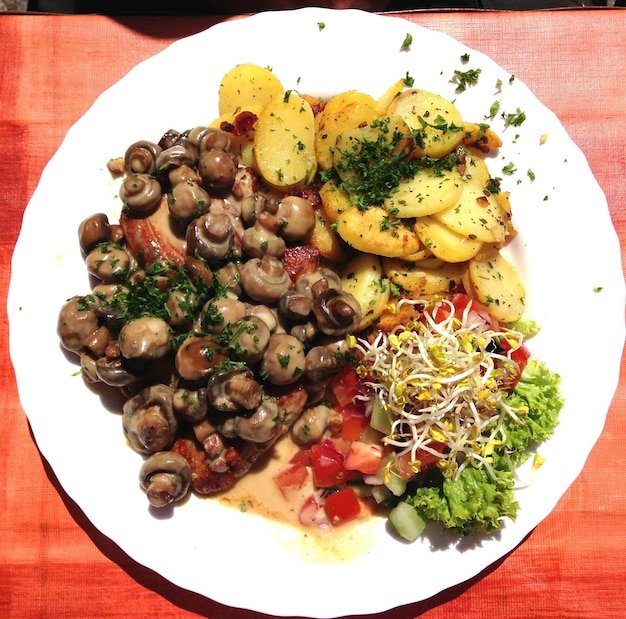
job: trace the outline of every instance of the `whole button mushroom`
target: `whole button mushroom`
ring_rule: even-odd
[[[160,204],[163,194],[161,186],[158,180],[153,176],[146,174],[132,174],[124,179],[119,191],[120,198],[127,209],[134,215],[143,215],[148,213],[156,208]]]
[[[342,290],[328,289],[314,299],[313,306],[313,311],[319,330],[328,335],[341,335],[346,334],[355,330],[359,323],[361,318],[361,308],[359,302],[350,294]]]
[[[102,243],[89,252],[85,259],[86,266],[89,273],[96,277],[104,283],[112,283],[124,280],[133,271],[137,268],[137,264],[133,257],[128,252],[112,243]]]
[[[244,250],[250,257],[261,258],[265,255],[267,255],[279,258],[283,256],[286,247],[285,240],[266,228],[257,221],[254,225],[245,229],[242,239],[242,246]]]
[[[171,215],[180,221],[186,224],[208,209],[211,199],[208,193],[197,182],[189,180],[175,184],[170,191],[168,198],[168,205]]]
[[[262,385],[257,381],[249,368],[239,368],[235,370],[216,373],[209,378],[207,386],[207,400],[214,409],[221,412],[232,413],[242,410],[254,410],[260,405],[263,394]]]
[[[213,148],[203,154],[198,164],[198,172],[206,189],[210,191],[216,191],[230,189],[234,182],[237,170],[237,165],[236,158],[228,152],[218,148]]]
[[[108,242],[111,238],[111,227],[107,215],[103,213],[97,213],[82,221],[78,228],[79,244],[84,254],[88,254],[92,249],[101,243]]]
[[[229,257],[233,248],[234,238],[234,228],[230,219],[225,213],[215,213],[209,212],[199,217],[188,225],[186,233],[187,251],[189,255],[198,255],[209,262],[221,261]]]
[[[197,381],[207,378],[213,371],[215,366],[219,365],[227,360],[227,356],[220,344],[218,344],[213,336],[202,336],[190,335],[181,345],[176,352],[175,361],[176,370],[183,379],[191,381]]]
[[[143,454],[151,454],[168,449],[174,441],[178,427],[178,423],[173,410],[173,389],[163,384],[157,384],[143,389],[124,403],[122,419],[123,430],[132,448],[137,452]]]
[[[124,325],[119,333],[119,345],[122,356],[127,359],[133,359],[138,358],[151,360],[163,358],[171,350],[171,332],[168,323],[159,318],[146,316],[136,319]]]
[[[78,352],[84,349],[87,341],[99,327],[99,321],[97,313],[86,303],[83,297],[78,296],[74,296],[63,305],[59,313],[57,324],[57,332],[64,348],[73,352]]]
[[[127,148],[124,159],[125,166],[128,171],[132,173],[137,173],[153,175],[157,171],[156,160],[162,150],[160,146],[152,142],[143,140],[136,142]]]
[[[301,342],[295,337],[286,333],[275,333],[270,338],[269,343],[263,357],[261,364],[261,370],[265,375],[270,383],[277,385],[286,385],[294,383],[301,378],[304,371],[305,363],[305,352]]]
[[[283,428],[281,423],[278,418],[279,412],[276,401],[272,399],[264,399],[261,404],[250,417],[238,416],[233,419],[232,426],[232,432],[241,439],[254,443],[265,443],[274,438]]]
[[[151,505],[158,508],[166,506],[185,497],[190,487],[191,475],[191,469],[186,459],[178,453],[170,451],[163,451],[151,455],[144,462],[140,470],[140,485],[145,492]]]
[[[279,259],[267,255],[262,258],[252,258],[245,262],[240,269],[241,277],[241,283],[245,293],[254,300],[261,303],[270,303],[276,301],[291,285],[291,280],[282,263]]]
[[[231,352],[234,359],[245,363],[249,365],[254,365],[260,361],[268,345],[271,335],[268,325],[260,317],[247,315],[239,321],[232,324],[228,347]]]
[[[341,279],[335,272],[328,268],[322,267],[312,272],[303,274],[297,278],[295,285],[295,290],[313,299],[324,291],[330,288],[337,289],[341,289]]]
[[[314,208],[310,201],[298,196],[287,196],[280,200],[278,206],[277,217],[281,220],[282,224],[281,229],[281,236],[289,242],[299,241],[305,239],[313,229],[315,222],[315,213]]]
[[[305,360],[305,373],[307,378],[314,383],[322,382],[330,378],[340,370],[340,365],[337,359],[326,346],[320,345],[313,347],[307,352]]]
[[[179,142],[163,150],[159,155],[156,161],[157,174],[162,178],[166,178],[170,175],[171,171],[182,166],[193,167],[196,165],[197,159],[194,154],[179,141]]]

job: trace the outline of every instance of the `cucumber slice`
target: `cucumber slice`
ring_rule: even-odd
[[[385,435],[389,434],[391,430],[391,422],[387,413],[384,409],[378,397],[376,397],[373,402],[372,411],[370,419],[370,427]]]
[[[399,535],[403,538],[409,541],[413,541],[421,535],[425,527],[425,522],[423,519],[412,506],[405,502],[400,502],[391,511],[388,516],[389,520]]]
[[[399,497],[403,495],[406,490],[406,481],[400,478],[399,476],[392,472],[390,472],[388,479],[384,483],[387,488],[396,496]]]

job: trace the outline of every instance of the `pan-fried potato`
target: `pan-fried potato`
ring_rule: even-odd
[[[517,235],[517,231],[514,226],[512,219],[512,208],[510,202],[510,192],[500,192],[494,195],[495,199],[500,209],[502,217],[506,225],[507,233],[511,238]]]
[[[482,241],[474,240],[453,231],[432,216],[426,216],[416,220],[414,228],[422,244],[428,248],[434,256],[446,262],[453,263],[465,262],[476,255],[480,250],[483,245]]]
[[[335,223],[336,230],[339,235],[348,245],[360,251],[386,257],[396,257],[410,254],[419,250],[420,243],[416,233],[401,220],[391,217],[384,208],[376,206],[361,210],[353,206],[340,213]]]
[[[470,149],[466,149],[465,156],[465,165],[463,175],[463,180],[471,181],[485,188],[489,183],[491,179],[491,174],[485,161],[473,151]]]
[[[432,266],[429,261],[407,263],[399,259],[391,258],[385,258],[382,262],[383,273],[392,282],[410,293],[414,299],[422,295],[445,294],[461,285],[464,274],[467,270],[467,263],[442,263]]]
[[[234,66],[222,79],[219,88],[218,110],[220,115],[237,112],[253,106],[261,108],[273,98],[284,93],[284,89],[281,82],[271,70],[249,63],[245,63]]]
[[[315,142],[315,151],[320,169],[330,169],[333,165],[333,152],[338,134],[363,126],[371,124],[378,116],[376,109],[368,103],[357,100],[348,103],[335,111],[335,105],[330,108],[326,107],[319,117],[318,127]]]
[[[502,140],[493,129],[484,124],[464,123],[463,126],[464,131],[462,140],[463,144],[473,147],[482,152],[487,152],[492,149],[499,149],[502,145]]]
[[[242,135],[237,135],[234,133],[230,133],[231,146],[230,151],[238,156],[240,165],[255,167],[254,152],[254,147],[255,123],[248,132]],[[225,113],[210,123],[209,127],[219,129],[223,126],[223,123],[234,125],[237,117],[242,111],[250,112],[258,118],[263,107],[257,106],[249,106],[244,110],[233,112]]]
[[[338,186],[334,180],[330,180],[323,184],[319,191],[321,201],[325,219],[332,224],[336,222],[341,212],[353,206],[350,202],[349,194]]]
[[[391,85],[376,102],[376,108],[380,116],[387,114],[389,106],[394,99],[401,94],[406,87],[405,79],[403,78]]]
[[[513,265],[498,252],[498,253],[489,258],[482,260],[473,259],[469,261],[467,276],[464,281],[466,285],[466,292],[484,304],[495,318],[504,323],[510,323],[522,317],[524,311],[525,295],[525,289],[518,272]]]
[[[274,96],[262,109],[256,123],[254,142],[254,149],[257,168],[264,179],[273,186],[284,189],[308,185],[313,179],[317,169],[315,153],[315,122],[312,109],[308,101],[296,94]]]
[[[389,302],[390,292],[389,282],[382,274],[381,261],[378,256],[360,253],[350,260],[343,270],[341,281],[343,290],[353,295],[361,305],[362,317],[356,330],[361,330],[373,324],[381,315]]]
[[[463,183],[457,170],[438,172],[429,169],[425,169],[412,178],[400,182],[397,190],[389,197],[384,200],[384,206],[389,213],[401,218],[410,218],[430,215],[447,208],[458,202],[461,197]]]
[[[434,93],[422,90],[412,89],[399,94],[390,104],[387,113],[400,115],[411,129],[421,131],[423,135],[424,145],[415,148],[417,156],[427,156],[435,158],[441,158],[454,150],[462,141],[464,134],[461,114],[452,102]]]
[[[457,204],[435,213],[433,217],[456,233],[478,241],[490,243],[503,243],[506,235],[506,224],[502,216],[501,210],[493,195],[488,193],[482,186],[470,181],[464,184],[461,197]]]
[[[321,208],[317,208],[314,227],[309,237],[309,244],[318,250],[323,258],[338,263],[344,263],[353,253],[350,247],[345,244],[332,227],[332,223],[327,220]]]

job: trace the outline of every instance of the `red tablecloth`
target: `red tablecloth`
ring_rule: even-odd
[[[3,471],[0,498],[0,617],[192,617],[228,618],[257,616],[227,608],[176,587],[136,563],[94,529],[60,487],[36,447],[18,397],[8,351],[8,324],[3,312],[0,363],[0,439]],[[4,15],[0,15],[0,197],[2,205],[0,292],[6,306],[11,254],[20,229],[22,214],[45,166],[71,125],[87,110],[98,94],[121,78],[132,66],[179,38],[202,30],[217,21],[209,17],[112,19],[100,16]],[[506,617],[510,619],[549,618],[626,618],[626,467],[623,462],[626,430],[626,366],[622,360],[620,384],[607,418],[606,429],[590,456],[585,469],[554,510],[514,552],[476,578],[425,602],[384,614],[388,618]],[[584,9],[512,13],[494,12],[418,12],[405,18],[444,32],[485,53],[524,82],[559,116],[575,142],[581,147],[606,194],[623,253],[626,236],[626,13],[618,9]],[[581,239],[581,247],[593,260],[593,239]],[[340,582],[334,595],[342,595]]]

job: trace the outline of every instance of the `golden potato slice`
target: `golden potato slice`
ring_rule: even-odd
[[[485,124],[465,123],[463,125],[464,132],[462,140],[463,144],[473,147],[483,152],[487,152],[492,149],[499,149],[502,145],[502,141],[495,131]]]
[[[500,192],[494,195],[495,199],[500,209],[502,217],[505,223],[508,236],[514,237],[518,234],[513,224],[512,215],[512,208],[510,202],[510,192]]]
[[[349,90],[339,93],[338,93],[329,98],[325,105],[322,113],[326,112],[330,116],[334,115],[342,108],[351,103],[357,102],[365,104],[373,108],[376,108],[376,101],[371,95],[355,90]]]
[[[400,182],[397,190],[388,198],[384,200],[384,207],[389,213],[401,218],[412,218],[430,215],[454,205],[461,198],[463,183],[457,170],[438,172],[428,169],[422,169],[415,177]]]
[[[454,150],[461,142],[464,136],[462,116],[453,103],[437,94],[422,90],[412,89],[399,94],[390,104],[387,113],[400,115],[410,128],[422,132],[424,145],[415,148],[417,156],[427,156],[435,158],[441,158]]]
[[[376,102],[376,108],[380,116],[387,114],[389,106],[394,99],[402,93],[406,86],[404,78],[402,78],[390,86]]]
[[[485,161],[473,151],[471,149],[467,149],[465,153],[465,166],[462,177],[465,180],[474,182],[482,187],[486,187],[489,183],[491,179],[491,174]]]
[[[362,315],[357,330],[365,329],[374,323],[382,314],[388,303],[390,295],[390,287],[388,279],[382,276],[381,261],[379,257],[371,254],[359,253],[349,261],[343,270],[341,281],[343,290],[353,295],[361,305]]]
[[[506,224],[502,216],[501,210],[493,194],[488,193],[483,186],[470,181],[464,184],[460,200],[452,206],[437,212],[432,216],[451,230],[458,234],[477,241],[503,243],[506,235]]]
[[[287,96],[283,95],[274,96],[262,109],[256,123],[254,139],[254,151],[257,168],[264,179],[273,186],[284,189],[308,185],[314,179],[317,168],[315,153],[315,121],[310,104],[297,94],[291,93]]]
[[[517,270],[500,252],[490,258],[483,260],[473,259],[469,261],[466,282],[471,289],[466,291],[486,306],[494,317],[504,323],[510,323],[522,317],[524,311],[525,297],[525,289]]]
[[[319,191],[324,217],[329,223],[334,224],[338,218],[341,212],[353,206],[350,202],[349,194],[338,186],[334,180],[330,180],[323,184]]]
[[[234,66],[222,79],[219,88],[218,110],[220,115],[237,112],[252,106],[262,107],[274,97],[285,93],[281,82],[271,70],[256,65],[252,63],[245,63]]]
[[[420,243],[415,231],[405,225],[402,220],[391,217],[382,207],[373,206],[361,211],[354,205],[340,213],[335,223],[335,228],[340,237],[349,245],[359,251],[387,257],[397,257],[413,253],[419,250]]]
[[[476,255],[480,250],[483,244],[482,241],[474,240],[453,231],[432,216],[427,216],[417,219],[414,228],[422,244],[431,251],[432,255],[446,262],[453,263],[465,262]]]
[[[311,246],[317,249],[322,257],[337,263],[344,263],[353,253],[350,247],[345,244],[332,227],[332,223],[326,219],[321,208],[317,208],[314,227],[309,237],[308,241]]]
[[[326,107],[320,115],[315,141],[315,150],[319,167],[323,169],[330,169],[333,165],[333,153],[337,137],[341,133],[355,129],[359,127],[371,124],[378,116],[376,109],[369,104],[359,101],[352,101],[331,114]]]
[[[412,298],[417,298],[422,295],[445,294],[461,285],[464,274],[467,270],[467,263],[443,263],[438,266],[430,266],[426,260],[426,265],[415,262],[409,263],[393,258],[384,258],[382,263],[383,274],[392,282],[410,293]]]

